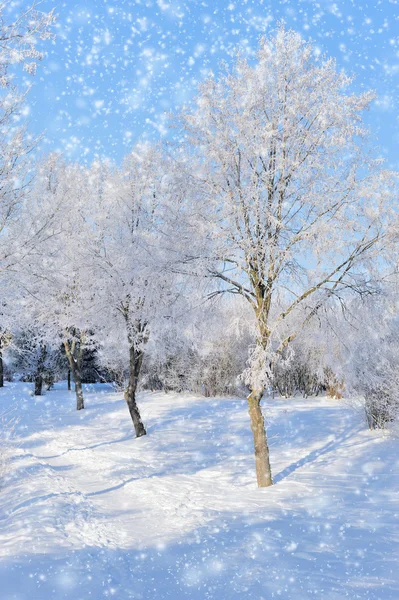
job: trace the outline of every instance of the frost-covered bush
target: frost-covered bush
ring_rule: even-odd
[[[356,389],[364,395],[366,417],[370,429],[383,428],[399,419],[399,357],[397,353],[399,340],[398,331],[394,331],[389,335],[371,341],[370,346],[366,341],[357,347],[354,361],[356,365],[355,384]]]
[[[309,320],[306,328],[301,327],[302,314],[299,315],[297,326],[300,333],[282,352],[276,353],[271,358],[271,386],[273,393],[285,397],[291,397],[299,394],[304,397],[315,396],[324,393],[331,397],[341,398],[344,386],[341,344],[335,333],[337,329],[332,322],[335,317],[334,311],[330,306],[328,310],[318,313],[313,320]]]
[[[188,391],[208,396],[235,395],[247,392],[239,378],[245,367],[250,341],[251,318],[247,321],[243,312],[241,301],[230,300],[223,308],[217,304],[211,304],[191,315],[192,321],[185,326],[178,328],[171,327],[162,338],[158,338],[155,343],[151,340],[147,347],[147,354],[144,360],[141,386],[145,389],[160,389],[178,392]]]
[[[184,344],[173,353],[168,354],[163,361],[154,359],[149,355],[143,367],[142,388],[147,389],[163,389],[167,392],[172,391],[178,392],[189,391],[202,394],[208,397],[224,395],[235,395],[241,393],[241,387],[239,377],[244,368],[247,351],[244,340],[227,335],[217,341],[211,339],[207,340],[202,340],[203,344],[199,347]]]
[[[399,319],[397,315],[397,302],[395,296],[385,292],[378,298],[374,298],[361,306],[358,311],[359,317],[354,323],[346,367],[348,380],[351,386],[352,390],[363,395],[365,411],[368,424],[371,429],[384,428],[389,424],[399,420]]]
[[[275,363],[273,368],[272,385],[275,392],[284,397],[291,397],[297,394],[301,394],[305,397],[317,395],[323,390],[324,379],[322,366],[322,357],[318,348],[308,350],[297,343],[290,350],[290,357],[283,357]]]

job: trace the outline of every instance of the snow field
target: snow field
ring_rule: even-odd
[[[0,600],[78,600],[110,598],[131,599],[308,599],[338,600],[342,598],[393,600],[399,598],[398,555],[398,464],[397,441],[379,432],[369,432],[358,414],[339,401],[325,399],[265,401],[275,486],[262,490],[256,489],[249,422],[244,399],[208,399],[187,395],[143,393],[138,400],[149,435],[136,440],[124,400],[105,385],[86,386],[86,410],[74,411],[75,396],[61,384],[41,398],[31,398],[27,384],[9,384],[1,391],[0,402],[21,416],[12,444],[12,458],[0,494]]]

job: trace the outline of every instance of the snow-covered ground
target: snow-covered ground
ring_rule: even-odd
[[[86,410],[76,413],[74,396],[61,384],[41,399],[30,398],[26,384],[9,384],[0,393],[0,410],[13,406],[20,419],[14,440],[8,475],[0,491],[0,600],[100,600],[104,598],[158,600],[162,599],[267,600],[274,598],[304,600],[399,599],[398,440],[367,430],[360,416],[340,402],[324,399],[268,401],[269,431],[275,486],[260,491],[255,486],[251,436],[245,401],[238,399],[207,399],[191,396],[156,393],[140,395],[140,405],[149,435],[136,440],[122,395],[112,392],[106,385],[86,386]]]

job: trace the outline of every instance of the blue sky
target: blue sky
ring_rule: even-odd
[[[57,13],[56,40],[46,46],[47,55],[35,78],[30,95],[30,129],[37,133],[44,131],[43,150],[60,150],[75,160],[90,161],[97,155],[108,156],[119,161],[139,138],[168,135],[167,112],[176,110],[194,95],[197,84],[210,69],[217,73],[220,60],[231,61],[234,48],[240,44],[249,54],[255,50],[260,36],[271,31],[280,20],[313,40],[320,51],[335,57],[339,67],[356,75],[353,90],[376,89],[378,97],[366,119],[375,138],[379,154],[385,156],[392,167],[399,168],[398,144],[399,140],[398,100],[399,62],[399,0],[318,0],[233,0],[229,1],[161,0],[95,0],[56,2],[43,0],[40,7],[44,10],[55,8]],[[8,3],[16,12],[31,3],[27,0]]]

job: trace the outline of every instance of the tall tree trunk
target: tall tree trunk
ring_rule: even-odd
[[[45,363],[47,352],[47,347],[44,345],[40,345],[40,353],[38,361],[34,380],[35,386],[34,396],[38,396],[42,395],[43,375]]]
[[[69,362],[70,369],[72,373],[75,385],[76,403],[77,410],[80,410],[84,409],[84,399],[82,385],[82,379],[81,375],[80,362],[75,356],[76,348],[76,344],[73,342],[71,346],[68,341],[65,339],[64,344],[65,351]]]
[[[4,368],[3,361],[2,350],[0,350],[0,388],[3,387],[4,387]]]
[[[85,409],[84,408],[84,401],[82,385],[80,370],[76,371],[75,371],[74,375],[75,387],[75,391],[77,403],[77,410]]]
[[[261,406],[261,401],[264,391],[264,386],[256,387],[255,386],[251,389],[251,393],[248,397],[248,407],[254,442],[255,461],[257,481],[258,487],[267,487],[273,485],[269,454],[269,450],[266,431]],[[265,353],[264,357],[258,367],[262,371],[265,367],[265,361],[267,360],[267,351],[270,333],[268,325],[268,318],[270,307],[271,299],[263,284],[257,280],[257,271],[252,273],[257,300],[257,305],[255,312],[258,329],[257,344]]]
[[[71,369],[68,369],[67,379],[68,391],[71,391]]]
[[[266,430],[265,431],[264,418],[262,412],[260,403],[262,398],[263,392],[252,391],[248,398],[248,404],[251,427],[254,439],[255,461],[257,481],[258,487],[267,487],[273,485],[271,469],[269,457],[269,451]]]
[[[35,386],[34,395],[36,396],[40,396],[42,395],[43,377],[41,373],[37,373],[34,380]]]
[[[133,423],[135,429],[136,437],[140,437],[146,435],[146,430],[142,421],[138,406],[136,400],[136,391],[143,358],[143,353],[135,349],[134,345],[131,345],[130,349],[129,374],[129,382],[124,395],[126,400]]]

